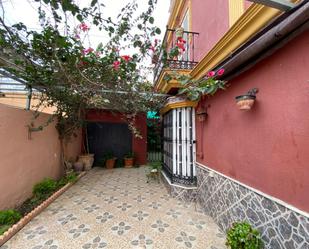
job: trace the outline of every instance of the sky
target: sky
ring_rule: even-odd
[[[18,22],[23,22],[27,27],[31,27],[33,29],[40,29],[40,25],[38,21],[37,13],[36,9],[37,3],[33,0],[0,0],[0,2],[2,1],[4,6],[5,12],[5,18],[11,24]],[[168,9],[169,11],[170,0],[158,0],[158,2],[153,16],[155,20],[154,24],[160,28],[162,33],[157,37],[162,40],[165,31],[168,18],[169,14]],[[129,0],[99,0],[106,5],[106,10],[107,16],[115,17],[119,14],[121,9]],[[97,44],[99,40],[103,42],[108,39],[107,35],[95,29],[93,29],[89,34],[92,43]],[[139,6],[139,10],[146,9],[148,0],[136,0]],[[89,2],[89,0],[75,0],[75,2],[79,3],[79,6],[83,6]],[[75,24],[78,25],[78,23]]]
[[[28,27],[34,30],[40,30],[40,25],[38,19],[37,8],[38,4],[33,0],[0,0],[3,3],[5,19],[9,24],[13,24],[18,22],[22,22]],[[155,10],[153,14],[154,20],[154,24],[161,29],[161,34],[155,37],[162,41],[164,35],[169,15],[170,0],[158,0]],[[132,0],[99,0],[100,2],[105,4],[106,8],[104,13],[107,13],[107,17],[116,17],[120,12],[127,2]],[[84,44],[85,47],[96,47],[100,42],[105,43],[110,39],[107,34],[98,30],[96,27],[92,27],[89,32],[89,40],[87,39]],[[148,0],[136,0],[139,6],[138,13],[141,13],[141,11],[146,9],[148,5]],[[74,0],[80,6],[87,6],[90,2],[90,0]],[[136,51],[131,50],[127,50],[122,53],[128,54],[132,54]],[[151,58],[148,58],[145,64],[151,66]],[[152,81],[152,76],[151,74],[147,76],[148,81]],[[73,23],[72,22],[73,26],[77,26],[80,23]],[[2,10],[0,13],[2,16]]]

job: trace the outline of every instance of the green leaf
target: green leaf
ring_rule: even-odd
[[[160,28],[156,28],[155,31],[156,34],[161,34],[161,32]]]
[[[149,21],[152,25],[154,22],[154,18],[152,17],[151,18],[150,16]]]
[[[97,0],[92,0],[91,3],[91,7],[92,7],[97,4]]]
[[[77,14],[76,17],[78,20],[78,21],[82,22],[83,20],[83,18],[81,14]]]

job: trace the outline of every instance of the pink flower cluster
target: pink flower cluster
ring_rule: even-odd
[[[158,39],[155,39],[154,41],[154,45],[151,44],[150,46],[150,50],[154,53],[155,52],[158,41]]]
[[[80,29],[84,32],[88,31],[89,30],[90,30],[89,26],[87,24],[83,23],[82,22],[79,26]]]
[[[177,39],[176,46],[184,52],[185,50],[185,46],[186,42],[182,37],[178,37]]]
[[[113,69],[117,71],[117,69],[118,71],[121,64],[121,61],[117,60],[113,62]],[[120,57],[120,58],[126,62],[129,62],[132,58],[128,55],[124,55]]]
[[[95,50],[94,49],[90,47],[88,48],[83,50],[83,54],[86,55],[91,53]]]
[[[222,68],[223,69],[219,69],[217,72],[213,71],[209,71],[206,76],[209,78],[213,77],[217,75],[218,76],[222,76],[224,74],[225,70]]]

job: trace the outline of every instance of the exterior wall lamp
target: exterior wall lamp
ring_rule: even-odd
[[[238,106],[240,110],[250,110],[252,107],[255,101],[256,97],[256,95],[258,92],[259,91],[258,88],[254,88],[250,90],[246,93],[247,94],[237,96],[235,97],[237,106]]]
[[[198,108],[196,112],[196,116],[197,114],[198,121],[202,122],[205,121],[207,116],[208,116],[207,112],[207,108],[202,106],[198,107]]]

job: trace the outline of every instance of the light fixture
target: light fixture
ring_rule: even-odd
[[[197,109],[196,113],[198,120],[198,121],[202,122],[205,121],[208,114],[207,113],[207,108],[202,106],[199,106]]]

